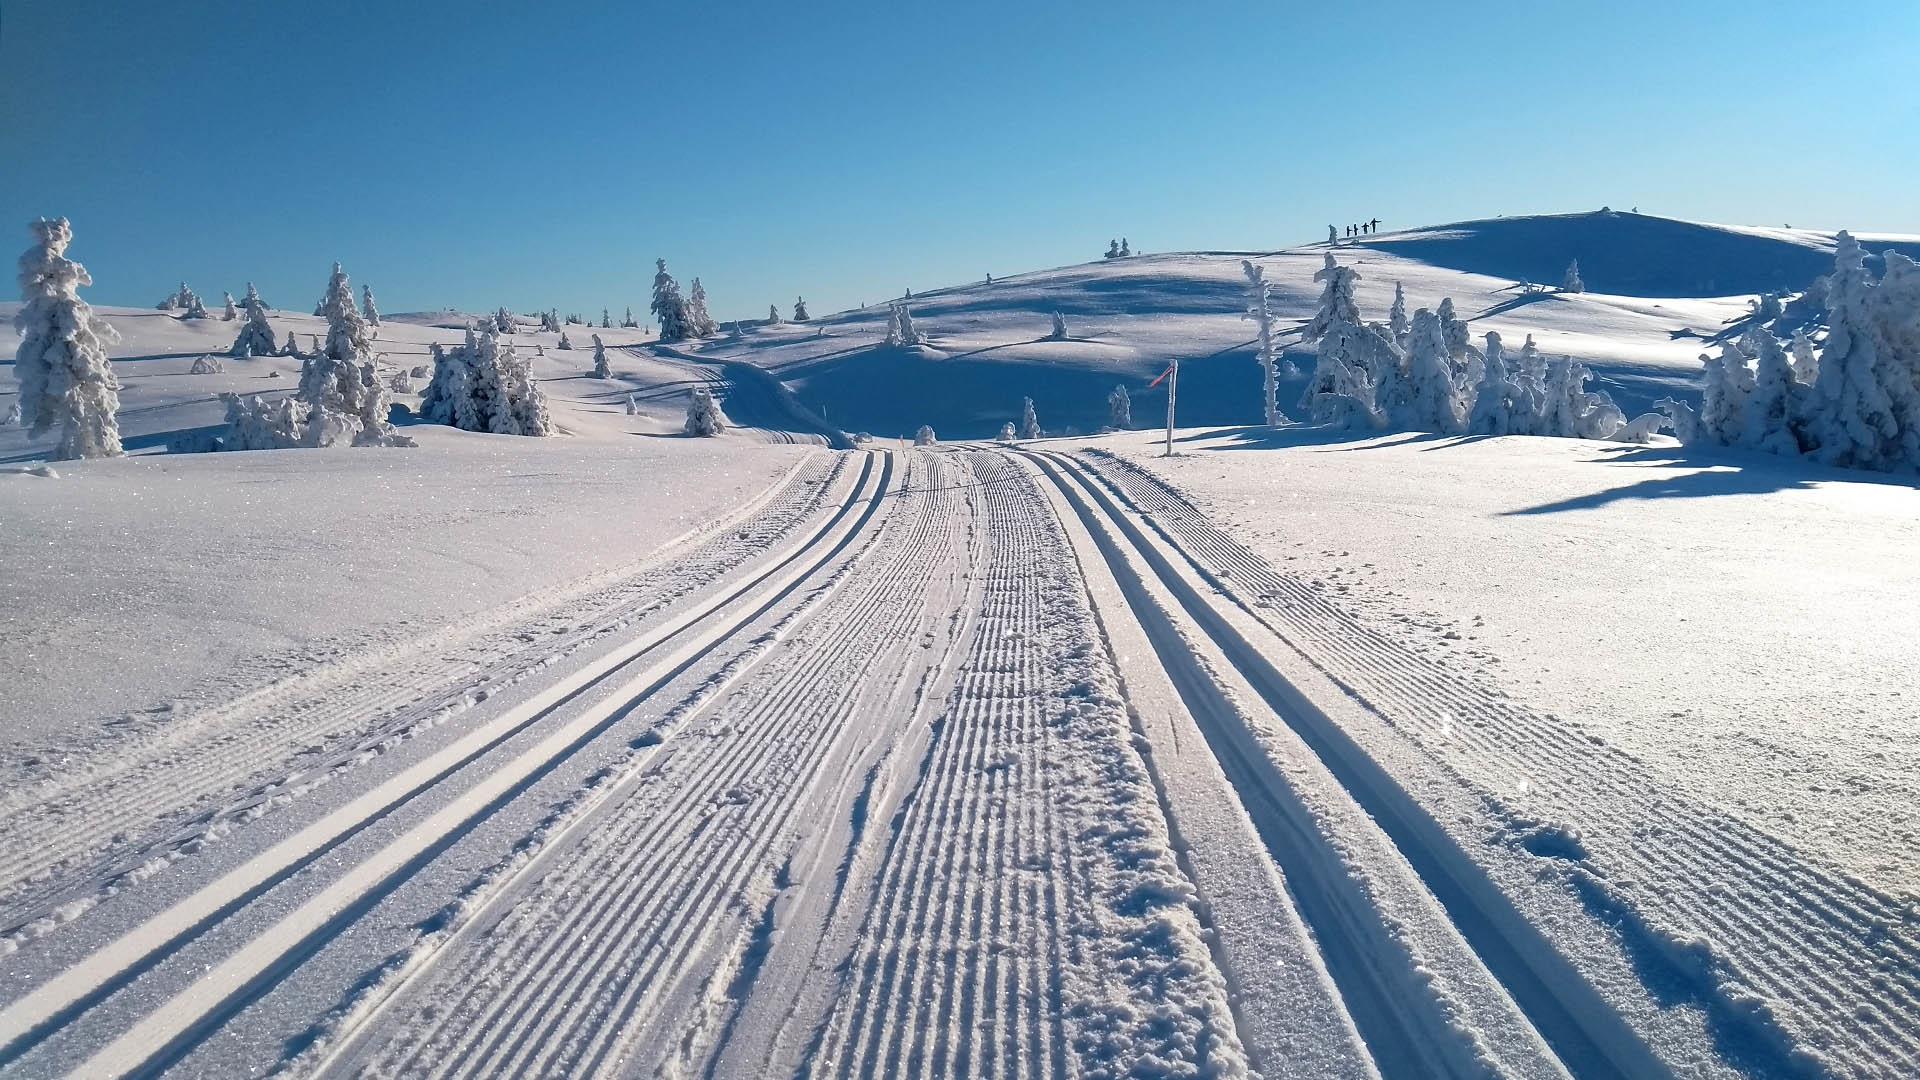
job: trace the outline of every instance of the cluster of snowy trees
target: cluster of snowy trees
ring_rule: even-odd
[[[667,270],[665,259],[656,259],[657,270],[653,288],[652,311],[659,325],[658,339],[663,343],[710,337],[718,332],[719,326],[709,313],[706,292],[699,278],[694,278],[687,293],[683,296],[678,283]]]
[[[894,301],[889,303],[889,320],[885,341],[886,345],[899,347],[924,345],[928,343],[928,337],[918,330],[904,301]]]
[[[205,319],[211,317],[202,300],[186,283],[181,282],[177,291],[164,299],[156,306],[158,310],[181,313],[181,318],[194,319]]]
[[[336,262],[321,309],[329,324],[326,342],[304,358],[298,388],[293,395],[270,403],[257,396],[226,395],[228,430],[221,446],[230,450],[271,449],[298,447],[413,445],[412,440],[394,432],[389,420],[389,390],[376,376],[369,325],[356,305],[348,277]]]
[[[117,334],[78,295],[79,288],[93,284],[85,268],[65,255],[73,237],[67,219],[40,219],[29,226],[34,240],[18,260],[23,305],[13,320],[22,338],[16,356],[15,373],[20,385],[17,420],[37,436],[57,427],[61,435],[54,457],[61,460],[115,456],[122,452],[117,420],[119,385],[109,362],[105,346],[117,340]]]
[[[1328,252],[1324,268],[1315,275],[1323,289],[1315,316],[1305,329],[1305,339],[1318,341],[1318,364],[1299,405],[1311,420],[1341,427],[1376,430],[1395,427],[1451,434],[1525,434],[1643,442],[1667,421],[1652,412],[1630,423],[1607,394],[1585,389],[1592,373],[1577,360],[1543,357],[1529,336],[1519,353],[1509,356],[1498,333],[1485,334],[1483,347],[1475,347],[1466,321],[1458,317],[1450,298],[1433,310],[1421,308],[1407,319],[1404,294],[1398,287],[1388,324],[1362,323],[1352,294],[1359,275],[1353,268],[1339,266]]]
[[[550,436],[554,430],[544,393],[532,378],[528,361],[519,355],[512,342],[503,342],[495,331],[469,328],[464,343],[449,350],[433,345],[433,374],[420,402],[420,418],[470,431],[526,436]]]
[[[1109,259],[1128,257],[1133,254],[1129,241],[1125,238],[1110,241],[1109,248],[1103,257]]]
[[[1876,279],[1867,267],[1864,249],[1849,233],[1838,235],[1834,272],[1817,281],[1800,300],[1783,308],[1777,297],[1762,297],[1743,336],[1724,344],[1718,356],[1705,356],[1702,408],[1697,417],[1682,402],[1661,402],[1680,441],[1748,448],[1789,456],[1804,456],[1828,465],[1907,473],[1920,472],[1920,264],[1895,251],[1885,252],[1883,273]],[[1785,342],[1776,334],[1784,314],[1791,309],[1824,319],[1825,331],[1818,348],[1803,324]]]

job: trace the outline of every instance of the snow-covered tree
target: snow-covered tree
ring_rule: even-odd
[[[1770,324],[1779,319],[1784,314],[1781,293],[1769,291],[1763,293],[1750,303],[1751,317],[1753,322],[1761,324]]]
[[[293,331],[289,330],[287,333],[285,343],[278,353],[283,356],[297,359],[301,354]]]
[[[1130,247],[1130,243],[1127,238],[1122,237],[1119,254],[1122,257],[1130,257],[1133,253]]]
[[[1463,428],[1464,415],[1453,368],[1449,360],[1442,322],[1435,312],[1422,308],[1415,312],[1410,329],[1407,356],[1408,403],[1406,413],[1393,419],[1416,429],[1447,434],[1459,433]]]
[[[600,336],[596,334],[592,336],[594,346],[593,357],[593,377],[600,379],[607,379],[611,377],[611,371],[605,348]]]
[[[237,320],[239,313],[236,303],[230,292],[223,292],[224,302],[222,321],[233,321]]]
[[[363,284],[362,295],[362,310],[365,321],[371,326],[381,326],[381,316],[374,295],[371,291],[370,285]]]
[[[996,440],[1003,443],[1011,443],[1017,440],[1016,430],[1014,424],[1010,421],[1003,423]]]
[[[244,303],[246,318],[230,351],[232,356],[269,356],[276,351],[274,333],[267,316],[265,307],[252,283],[248,282]],[[287,341],[292,342],[291,331]]]
[[[1396,281],[1394,298],[1389,313],[1389,329],[1395,340],[1403,344],[1410,329],[1403,284]]]
[[[1804,327],[1797,327],[1794,332],[1790,347],[1794,377],[1798,382],[1810,386],[1816,381],[1819,368],[1812,341]]]
[[[889,325],[885,343],[890,346],[913,346],[926,344],[927,338],[918,331],[904,302],[896,301],[889,305]]]
[[[1117,238],[1110,241],[1109,248],[1103,257],[1107,259],[1115,259],[1121,256],[1120,242]]]
[[[609,310],[603,307],[603,312],[601,324],[601,328],[605,329],[612,327]]]
[[[925,447],[937,445],[937,435],[930,425],[922,425],[916,432],[914,439],[914,446]]]
[[[688,323],[688,306],[676,281],[667,271],[664,258],[656,260],[657,271],[653,288],[652,311],[659,325],[658,340],[664,343],[682,341],[693,335]]]
[[[1745,404],[1742,441],[1751,448],[1780,455],[1797,456],[1807,448],[1803,443],[1805,397],[1808,390],[1796,381],[1789,355],[1772,333],[1758,328],[1749,338],[1749,349],[1755,360],[1754,379]]]
[[[1051,329],[1047,340],[1062,341],[1068,340],[1069,335],[1065,319],[1061,312],[1055,311],[1051,315],[1052,324]]]
[[[1464,369],[1473,351],[1468,323],[1457,317],[1455,306],[1451,298],[1443,298],[1435,313],[1440,325],[1448,356],[1458,369]]]
[[[1584,364],[1566,357],[1548,360],[1543,414],[1536,421],[1536,434],[1587,439],[1610,439],[1626,424],[1624,415],[1607,394],[1586,391],[1584,387],[1592,375]]]
[[[1037,418],[1037,414],[1034,402],[1030,397],[1023,397],[1021,417],[1019,431],[1021,438],[1030,440],[1042,437],[1043,432]]]
[[[1565,272],[1562,285],[1562,291],[1569,293],[1583,293],[1586,289],[1580,273],[1577,259],[1571,261]]]
[[[1354,298],[1354,288],[1360,276],[1353,268],[1338,266],[1332,253],[1327,251],[1323,268],[1314,274],[1314,280],[1323,284],[1315,315],[1303,332],[1303,340],[1316,341],[1325,335],[1335,322],[1344,322],[1358,327],[1362,323]]]
[[[793,310],[793,321],[797,323],[806,323],[812,321],[803,297],[797,297]]]
[[[697,388],[692,392],[683,428],[684,433],[689,436],[708,437],[720,435],[726,430],[724,418],[710,391],[705,388]]]
[[[559,341],[557,345],[557,349],[563,351],[572,351],[574,348],[567,334],[562,331]]]
[[[303,434],[303,446],[328,446],[344,440],[358,446],[407,444],[393,433],[388,416],[389,399],[384,385],[375,377],[370,330],[355,303],[348,276],[336,262],[323,306],[329,328],[326,343],[303,361],[298,397],[308,408]]]
[[[1716,445],[1743,446],[1749,400],[1755,385],[1749,357],[1735,341],[1723,343],[1721,354],[1717,357],[1702,354],[1701,359],[1704,365],[1703,399],[1700,420],[1702,438]]]
[[[718,331],[718,325],[708,311],[706,292],[699,278],[695,277],[692,281],[687,298],[686,311],[688,330],[691,336],[701,338],[713,336]]]
[[[477,335],[471,328],[464,343],[448,351],[435,344],[433,376],[421,399],[420,414],[423,419],[471,431],[520,436],[547,436],[554,432],[544,393],[533,379],[528,364],[511,342],[503,342],[491,331]]]
[[[119,384],[109,362],[105,346],[117,340],[116,332],[79,297],[78,290],[93,283],[85,267],[65,256],[73,234],[66,218],[37,220],[29,227],[35,241],[18,259],[22,304],[13,321],[21,335],[13,371],[19,383],[20,420],[36,437],[57,426],[61,433],[55,459],[107,457],[122,453],[117,421]]]
[[[1278,352],[1274,339],[1274,317],[1271,306],[1271,283],[1266,280],[1263,267],[1243,259],[1243,271],[1249,283],[1248,306],[1244,317],[1253,320],[1257,327],[1257,357],[1262,367],[1263,379],[1261,395],[1264,423],[1269,426],[1275,426],[1286,421],[1278,403]]]
[[[1339,237],[1335,226],[1331,224],[1328,225],[1329,232],[1327,244],[1332,245],[1337,244]]]
[[[625,311],[621,325],[624,328],[637,328],[638,324],[634,318],[630,306],[628,306]]]
[[[629,393],[626,397],[624,402],[625,414],[630,416],[639,414],[639,407],[633,394]]]
[[[498,309],[493,317],[494,329],[497,334],[506,335],[515,333],[518,328],[513,314],[504,306]]]
[[[767,318],[767,325],[774,326],[782,325],[785,321],[779,312],[776,305],[769,304],[769,314]]]
[[[181,287],[181,300],[182,318],[198,320],[212,318],[200,297],[183,283]]]
[[[1109,411],[1109,427],[1118,430],[1129,430],[1132,426],[1130,393],[1124,384],[1114,387],[1110,392],[1107,399]]]
[[[1473,434],[1500,435],[1529,432],[1532,427],[1532,404],[1527,394],[1510,374],[1501,338],[1497,332],[1488,332],[1481,376],[1476,388],[1467,425],[1468,431]]]
[[[1834,272],[1827,278],[1828,328],[1811,403],[1815,416],[1818,459],[1826,464],[1885,470],[1920,466],[1920,391],[1915,388],[1915,357],[1900,357],[1882,346],[1876,333],[1876,285],[1864,266],[1864,251],[1849,233],[1842,231],[1837,238]]]

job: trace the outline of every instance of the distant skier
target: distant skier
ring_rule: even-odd
[[[1377,217],[1371,220],[1372,232],[1377,233],[1380,222]]]

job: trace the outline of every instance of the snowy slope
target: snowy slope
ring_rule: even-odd
[[[987,438],[1019,414],[1022,396],[1034,397],[1042,424],[1050,431],[1096,431],[1106,423],[1105,395],[1118,383],[1132,388],[1136,423],[1158,422],[1164,415],[1164,391],[1145,389],[1174,356],[1182,358],[1181,421],[1195,425],[1245,423],[1259,420],[1253,326],[1240,316],[1246,305],[1242,259],[1264,265],[1284,327],[1306,322],[1320,290],[1312,279],[1328,251],[1361,274],[1356,295],[1363,317],[1385,321],[1396,281],[1405,285],[1409,311],[1451,297],[1476,336],[1496,330],[1513,349],[1531,333],[1544,351],[1584,359],[1631,416],[1666,395],[1695,396],[1700,353],[1747,314],[1747,299],[1763,288],[1799,288],[1832,268],[1830,234],[1711,226],[1640,215],[1599,213],[1472,222],[1277,252],[1207,252],[1139,255],[918,292],[908,303],[917,325],[933,339],[929,349],[885,348],[886,306],[877,304],[800,325],[755,328],[742,341],[716,340],[701,348],[702,355],[744,359],[773,372],[841,427],[885,437],[908,435],[925,422],[944,437]],[[1520,280],[1555,284],[1571,258],[1580,259],[1590,292],[1522,294]],[[1893,245],[1920,252],[1920,237],[1866,239],[1870,251]],[[1304,376],[1281,382],[1282,409],[1291,408],[1304,387]],[[1046,341],[1055,310],[1066,317],[1070,340]]]

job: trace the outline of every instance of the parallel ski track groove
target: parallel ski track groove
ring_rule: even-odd
[[[0,844],[0,879],[15,891],[0,911],[0,935],[18,930],[67,900],[74,890],[117,877],[223,823],[244,821],[255,806],[304,780],[325,776],[484,688],[510,683],[609,632],[668,607],[771,547],[815,512],[844,471],[846,455],[835,454],[797,469],[746,527],[730,526],[692,550],[651,565],[556,610],[547,606],[523,616],[516,601],[502,618],[479,617],[399,646],[416,658],[410,668],[383,669],[379,682],[340,686],[392,650],[380,649],[373,660],[352,659],[324,673],[256,691],[207,713],[242,711],[199,724],[185,741],[161,739],[160,753],[97,776],[9,812],[5,844]],[[288,760],[316,739],[338,740],[343,731],[358,732],[353,741],[286,772]],[[153,836],[151,826],[199,810],[189,826]],[[254,793],[208,812],[207,802],[250,787]],[[135,844],[110,843],[111,837],[144,831],[149,835]],[[97,851],[107,849],[80,866],[70,865],[75,852]],[[468,658],[477,652],[487,657],[482,665]]]
[[[1278,571],[1215,525],[1175,490],[1138,467],[1103,453],[1076,458],[1239,605],[1390,722],[1430,746],[1445,716],[1460,718],[1450,737],[1468,752],[1445,758],[1455,768],[1471,774],[1474,762],[1520,762],[1546,799],[1596,792],[1601,804],[1631,806],[1638,823],[1657,823],[1662,835],[1637,843],[1604,845],[1605,858],[1625,877],[1660,886],[1632,891],[1628,900],[1657,914],[1657,921],[1716,944],[1713,960],[1768,1000],[1789,1006],[1777,1012],[1811,1021],[1815,1045],[1860,1046],[1868,1062],[1833,1063],[1867,1077],[1879,1069],[1920,1076],[1920,944],[1912,940],[1906,905],[1841,872],[1813,864],[1785,843],[1727,815],[1655,788],[1632,759],[1561,720],[1507,699],[1472,674],[1450,669],[1364,622],[1297,578]],[[1819,1073],[1820,1068],[1780,1063],[1789,1071]],[[1750,1017],[1721,1016],[1723,1022],[1750,1023]],[[1726,887],[1741,883],[1731,903]]]
[[[569,851],[567,864],[537,883],[538,894],[559,906],[509,914],[489,936],[532,918],[549,917],[483,953],[479,970],[447,970],[439,982],[475,988],[488,997],[480,1010],[439,1008],[439,1022],[418,1032],[374,1071],[432,1075],[600,1073],[651,1000],[687,979],[717,923],[732,918],[729,902],[777,860],[776,842],[790,829],[835,740],[842,739],[869,672],[897,668],[916,650],[914,629],[939,616],[926,590],[942,559],[952,502],[936,481],[928,507],[901,508],[883,538],[876,532],[866,553],[892,561],[806,621],[827,626],[811,641],[807,625],[787,636],[806,651],[779,658],[765,688],[758,686],[728,727],[751,738],[750,751],[692,732],[662,745],[679,750],[671,762],[674,786],[664,804],[635,794],[599,823],[583,848],[611,848],[590,859]],[[753,781],[756,793],[735,821],[719,809],[702,818],[700,806]],[[552,962],[556,952],[594,942],[595,960],[569,968]]]

